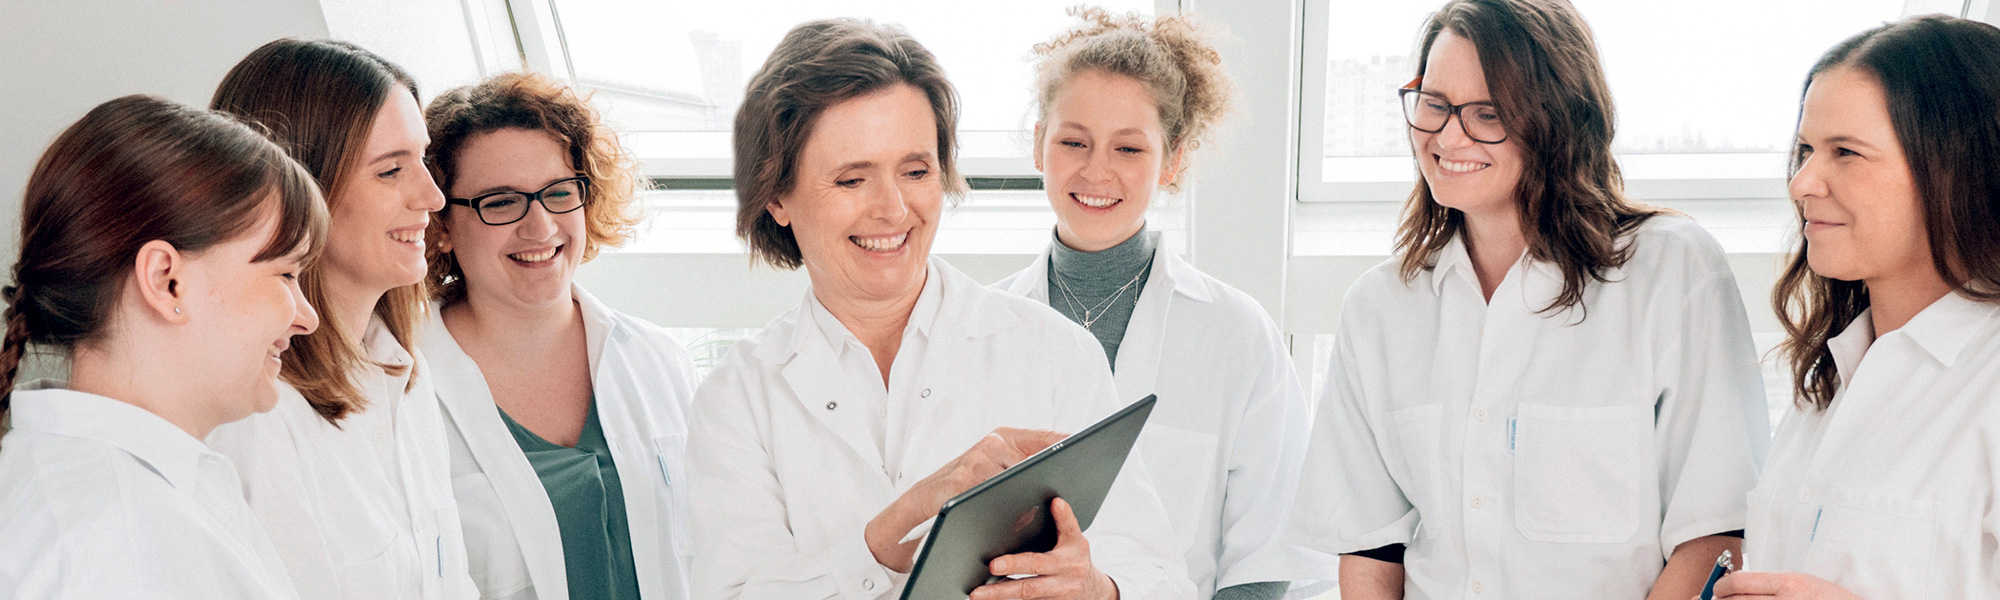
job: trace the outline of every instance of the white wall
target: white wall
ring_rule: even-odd
[[[325,37],[328,31],[317,0],[0,0],[0,77],[10,93],[0,95],[0,270],[11,265],[17,253],[22,192],[34,163],[56,135],[97,104],[131,93],[148,93],[204,107],[227,69],[256,47],[273,39],[289,36]]]

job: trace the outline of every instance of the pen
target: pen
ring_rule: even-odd
[[[1700,595],[1700,600],[1713,600],[1714,587],[1717,581],[1725,575],[1733,566],[1731,560],[1731,551],[1725,550],[1718,558]]]

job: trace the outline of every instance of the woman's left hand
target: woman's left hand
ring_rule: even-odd
[[[1765,572],[1744,571],[1729,574],[1717,582],[1714,588],[1714,597],[1718,599],[1746,600],[1861,600],[1859,597],[1832,583],[1809,574],[1789,572]]]
[[[994,576],[1029,575],[1033,577],[1005,580],[976,588],[970,596],[970,600],[1118,600],[1118,589],[1109,576],[1096,569],[1091,558],[1089,544],[1068,503],[1059,497],[1051,502],[1050,510],[1058,529],[1058,543],[1046,553],[1028,553],[1005,555],[994,559],[988,564]]]

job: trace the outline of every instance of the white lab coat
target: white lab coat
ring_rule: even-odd
[[[1630,261],[1585,288],[1581,310],[1543,311],[1562,289],[1559,269],[1524,255],[1486,302],[1461,239],[1439,252],[1436,266],[1405,283],[1394,258],[1363,275],[1348,292],[1289,532],[1294,545],[1318,553],[1329,570],[1334,555],[1405,543],[1406,598],[1418,599],[1487,597],[1642,598],[1650,591],[1671,551],[1684,541],[1744,528],[1744,494],[1754,485],[1769,439],[1761,376],[1742,300],[1720,245],[1685,216],[1658,216],[1621,238],[1632,250]],[[1324,570],[1301,579],[1334,579]]]
[[[869,599],[897,597],[907,578],[877,564],[864,539],[864,525],[913,484],[936,471],[998,426],[1076,431],[1121,408],[1101,349],[1089,334],[1044,305],[987,289],[933,256],[926,284],[898,352],[897,369],[887,390],[886,423],[872,423],[867,410],[853,410],[869,388],[885,389],[872,362],[861,368],[844,367],[823,331],[845,328],[815,322],[823,312],[809,290],[800,307],[780,317],[755,336],[738,343],[697,391],[689,449],[695,521],[694,596],[705,599]],[[1176,552],[1168,549],[1171,532],[1138,453],[1131,454],[1088,533],[1096,566],[1112,577],[1127,600],[1193,597]]]
[[[427,599],[476,599],[478,591],[467,574],[463,536],[451,487],[443,419],[423,356],[406,353],[379,319],[372,317],[361,344],[372,360],[412,367],[397,376],[372,366],[359,367],[354,378],[361,393],[370,400],[365,409],[344,419],[338,428],[324,420],[295,389],[280,382],[278,405],[271,411],[219,427],[207,438],[210,445],[233,460],[243,476],[245,499],[268,531],[302,598],[333,600]]]
[[[1141,439],[1145,460],[1161,495],[1174,529],[1174,548],[1181,551],[1199,598],[1238,584],[1286,580],[1282,567],[1251,556],[1279,534],[1291,504],[1306,447],[1307,405],[1281,334],[1255,299],[1201,272],[1157,242],[1149,277],[1124,333],[1114,373],[1119,398],[1130,400],[1156,393],[1159,397]],[[1047,303],[1049,250],[1027,268],[995,284],[994,288]]]
[[[153,413],[118,400],[60,388],[60,382],[36,382],[17,389],[11,396],[13,429],[0,443],[0,598],[96,600],[102,598],[294,598],[298,597],[268,538],[243,501],[236,472],[230,460]]]
[[[1803,572],[1823,578],[1865,598],[2000,598],[2000,415],[2000,306],[1951,293],[1927,307],[1902,327],[1876,339],[1867,310],[1829,343],[1843,384],[1827,411],[1795,410],[1782,422],[1763,481],[1749,494],[1749,522],[1745,543],[1746,569]]]
[[[654,324],[611,310],[578,285],[571,290],[582,312],[597,416],[619,473],[641,598],[686,599],[689,549],[684,463],[687,414],[697,377],[688,351]],[[485,599],[568,599],[566,564],[557,519],[541,480],[505,424],[481,371],[445,328],[440,310],[433,309],[422,340],[422,350],[433,370],[436,391],[446,414],[451,451],[451,475],[466,536],[470,571]]]

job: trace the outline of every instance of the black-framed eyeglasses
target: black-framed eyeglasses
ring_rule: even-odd
[[[519,221],[527,215],[530,205],[539,202],[549,214],[561,214],[571,212],[583,207],[588,201],[590,189],[589,176],[579,175],[555,181],[535,192],[503,191],[483,194],[473,198],[447,198],[447,204],[471,207],[483,223],[490,225],[506,225]]]
[[[1491,100],[1453,105],[1440,95],[1407,87],[1399,90],[1403,111],[1409,126],[1419,131],[1435,134],[1444,130],[1453,115],[1457,115],[1463,131],[1473,141],[1486,144],[1499,144],[1509,139],[1496,106]]]

